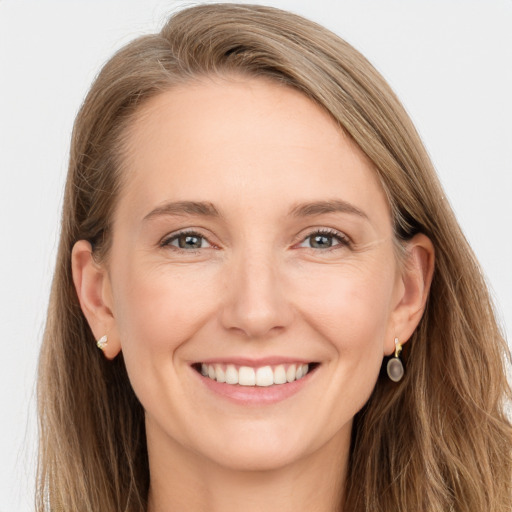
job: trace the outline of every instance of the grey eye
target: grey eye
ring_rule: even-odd
[[[315,232],[307,236],[304,240],[299,246],[302,247],[317,249],[328,249],[337,246],[343,246],[348,244],[347,240],[342,234],[335,232],[321,232]]]
[[[192,250],[204,248],[209,246],[209,244],[205,238],[199,234],[190,232],[179,233],[169,238],[164,244],[165,245],[176,247],[180,249],[187,250]]]
[[[179,248],[185,248],[183,249],[190,248],[195,248],[193,249],[201,248],[203,239],[201,237],[193,235],[182,235],[177,238]]]
[[[333,235],[317,234],[318,235],[313,235],[309,237],[310,241],[310,246],[313,248],[328,248],[333,246]]]

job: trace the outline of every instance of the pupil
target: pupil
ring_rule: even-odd
[[[315,248],[319,248],[328,247],[332,246],[332,242],[331,237],[330,237],[323,235],[317,235],[313,237],[313,241],[312,246]]]
[[[201,238],[196,236],[190,235],[184,235],[179,238],[179,247],[182,248],[201,248]]]

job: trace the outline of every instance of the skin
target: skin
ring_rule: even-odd
[[[423,313],[433,268],[433,250],[428,238],[418,234],[406,247],[407,266],[397,261],[388,202],[370,161],[323,110],[297,91],[264,80],[231,76],[199,81],[164,92],[143,106],[128,135],[129,152],[125,160],[125,182],[115,215],[112,247],[107,262],[100,265],[93,260],[89,243],[79,240],[73,251],[73,274],[81,306],[97,339],[108,332],[107,358],[114,358],[122,349],[132,385],[145,409],[151,479],[149,512],[192,511],[334,510],[342,492],[353,418],[371,395],[384,356],[393,352],[395,336],[404,344],[414,330]],[[275,404],[237,404],[208,390],[190,364],[212,358],[245,357],[253,360],[273,355],[320,363],[297,393]],[[178,201],[211,202],[221,215],[211,216],[191,212],[174,215],[164,205]],[[300,203],[343,201],[343,210],[296,215],[289,212]],[[180,248],[176,233],[187,228],[197,233],[198,249]],[[331,231],[316,245],[318,231]]]

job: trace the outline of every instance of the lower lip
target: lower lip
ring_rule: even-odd
[[[311,375],[311,371],[300,379],[289,383],[267,386],[268,387],[234,385],[218,382],[202,375],[193,369],[194,373],[200,378],[203,384],[211,391],[221,396],[234,403],[241,405],[266,405],[278,403],[298,393],[310,381]]]

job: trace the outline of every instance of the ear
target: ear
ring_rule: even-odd
[[[386,356],[395,351],[394,338],[397,337],[402,345],[410,338],[422,318],[426,305],[434,270],[435,253],[433,245],[429,238],[425,235],[420,233],[407,242],[405,260],[402,264],[402,268],[397,289],[397,297],[395,301],[395,307],[392,313],[392,328],[394,332],[390,333],[386,342]]]
[[[112,306],[113,301],[109,276],[105,268],[94,260],[91,244],[84,240],[79,240],[73,247],[71,259],[73,280],[82,311],[87,320],[95,339],[99,339],[106,334],[109,340],[102,351],[109,360],[117,356],[121,348]]]

